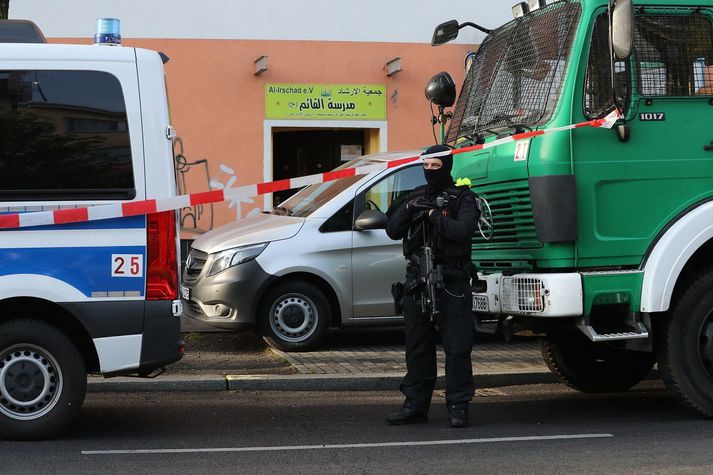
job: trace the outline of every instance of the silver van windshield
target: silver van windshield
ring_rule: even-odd
[[[357,175],[351,177],[343,178],[319,184],[310,185],[302,189],[281,204],[275,211],[291,216],[300,217],[307,217],[314,211],[346,189],[353,184],[363,179],[367,175]],[[381,162],[365,157],[360,157],[343,164],[334,170],[339,170],[349,168],[376,164]]]

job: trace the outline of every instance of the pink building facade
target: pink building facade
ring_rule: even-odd
[[[178,184],[184,194],[237,186],[327,171],[355,156],[389,150],[418,149],[435,143],[430,107],[424,95],[425,84],[434,73],[449,71],[458,86],[463,80],[465,56],[480,39],[467,29],[459,42],[435,48],[429,42],[436,24],[455,17],[464,20],[473,3],[460,0],[443,5],[433,2],[398,0],[382,6],[376,1],[346,2],[266,0],[260,3],[223,0],[200,2],[75,0],[71,9],[61,8],[62,1],[24,0],[10,2],[10,17],[34,20],[51,42],[91,43],[96,18],[112,17],[121,19],[123,44],[164,52],[171,59],[165,66],[172,121],[180,139],[175,148],[179,158]],[[225,203],[182,210],[184,239],[269,208],[285,196],[263,196],[240,203]],[[361,91],[361,97],[350,97],[338,114],[326,114],[305,108],[306,96],[293,93],[301,87],[310,88],[337,104],[334,94]]]

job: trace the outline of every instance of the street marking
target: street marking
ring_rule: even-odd
[[[453,445],[488,443],[557,440],[605,438],[615,437],[611,434],[604,433],[602,434],[583,434],[540,436],[511,437],[446,440],[387,442],[379,443],[330,444],[314,445],[280,446],[246,447],[200,448],[170,449],[145,449],[123,450],[91,450],[81,451],[81,455],[109,455],[132,454],[160,454],[193,453],[240,452],[262,452],[308,450],[366,448],[395,447]]]

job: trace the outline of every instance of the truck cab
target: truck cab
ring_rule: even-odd
[[[454,176],[468,176],[484,205],[484,217],[493,233],[473,236],[471,256],[481,275],[474,285],[474,311],[478,328],[493,325],[506,332],[542,335],[544,357],[550,368],[572,387],[591,392],[626,390],[647,376],[656,361],[667,386],[683,404],[709,417],[713,412],[713,218],[713,5],[704,1],[561,0],[549,3],[536,0],[513,7],[516,19],[489,32],[473,57],[443,141],[457,149],[490,142],[527,131],[556,131],[461,154],[454,164]],[[605,117],[614,110],[620,117],[611,130],[593,127],[556,129]],[[448,23],[436,30],[437,35],[472,24]]]

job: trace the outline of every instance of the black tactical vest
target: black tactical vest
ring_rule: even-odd
[[[446,240],[436,231],[434,226],[428,223],[427,228],[431,233],[434,248],[435,260],[437,264],[460,264],[469,263],[471,259],[471,241],[457,242]],[[438,199],[442,199],[443,206],[440,211],[442,215],[457,219],[462,200],[466,193],[470,193],[470,187],[464,186],[450,187],[438,194],[433,203],[439,204]],[[404,255],[420,254],[423,243],[423,222],[411,223],[407,237],[404,241]],[[417,189],[411,196],[416,197],[421,190]]]
[[[464,242],[455,242],[444,239],[439,233],[435,233],[434,239],[434,243],[436,262],[446,264],[470,262],[472,245],[470,239]],[[457,219],[462,200],[466,193],[470,193],[469,186],[460,186],[458,187],[451,187],[441,192],[438,196],[443,198],[447,201],[447,205],[441,211],[442,215]]]

